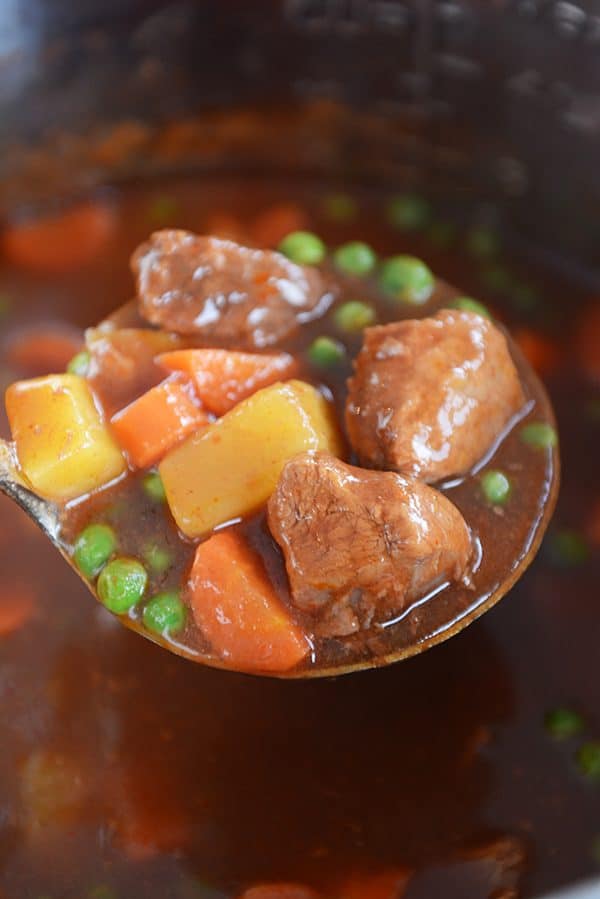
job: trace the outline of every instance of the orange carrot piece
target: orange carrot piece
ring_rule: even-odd
[[[239,895],[238,899],[318,899],[319,894],[309,887],[300,884],[290,883],[279,882],[273,883],[259,884],[249,888]]]
[[[81,267],[98,255],[115,229],[115,217],[112,209],[103,204],[86,202],[58,214],[45,216],[9,226],[0,237],[0,246],[6,259],[14,265],[40,273],[62,274]]]
[[[207,233],[225,240],[230,240],[244,244],[248,242],[246,230],[240,221],[232,215],[223,212],[210,215],[204,223],[203,231]]]
[[[551,340],[537,332],[530,329],[522,328],[515,331],[513,336],[517,344],[533,368],[542,376],[548,375],[555,371],[561,360],[561,353],[559,347]]]
[[[82,349],[83,337],[65,329],[49,326],[44,328],[35,328],[15,335],[7,349],[6,356],[7,362],[25,375],[32,376],[50,373],[59,373],[65,370],[72,357]]]
[[[355,875],[347,879],[337,893],[340,899],[402,899],[411,876],[410,872],[401,869],[399,870],[389,870],[377,873],[369,874],[364,873]]]
[[[294,231],[307,230],[310,224],[305,211],[297,205],[289,203],[283,203],[274,205],[263,211],[255,218],[250,227],[250,236],[253,243],[260,247],[276,247],[284,237]]]
[[[186,818],[179,804],[168,801],[163,792],[153,798],[151,792],[136,791],[135,796],[128,798],[124,806],[118,809],[116,817],[117,843],[132,861],[145,861],[158,855],[182,849],[188,841],[189,836]]]
[[[296,363],[292,356],[286,353],[267,355],[255,354],[218,349],[192,349],[168,352],[157,357],[157,362],[167,371],[182,371],[193,380],[198,396],[206,408],[218,416],[222,416],[240,402],[260,389],[280,380],[287,380],[295,375]]]
[[[206,413],[195,400],[192,385],[175,375],[170,377],[135,400],[113,417],[111,423],[117,439],[133,465],[138,468],[150,467],[190,433],[207,424],[209,419]]]
[[[587,307],[581,316],[575,339],[575,351],[578,363],[584,374],[591,380],[600,383],[600,301],[596,300],[593,304]]]
[[[291,669],[306,656],[310,648],[308,638],[291,619],[267,577],[260,559],[241,536],[230,529],[216,533],[197,547],[189,584],[189,597],[195,621],[214,649],[232,668],[249,671],[282,672]]]
[[[29,622],[34,615],[36,607],[34,595],[30,589],[22,585],[15,585],[3,588],[0,594],[0,638],[8,636],[20,629]]]

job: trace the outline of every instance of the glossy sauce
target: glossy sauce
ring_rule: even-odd
[[[542,554],[504,603],[469,630],[425,655],[392,668],[330,681],[290,684],[207,670],[166,654],[129,633],[90,600],[82,584],[22,515],[2,499],[0,544],[3,584],[31,592],[34,612],[25,625],[0,641],[0,693],[3,705],[0,765],[0,889],[8,899],[84,896],[104,884],[118,897],[232,897],[252,883],[282,879],[308,883],[335,897],[347,877],[399,868],[416,872],[405,896],[429,899],[436,888],[479,899],[490,878],[473,862],[473,851],[490,855],[498,837],[509,841],[520,895],[526,897],[595,871],[593,848],[600,826],[600,789],[580,774],[573,759],[581,740],[599,736],[597,657],[600,623],[597,602],[598,552],[592,546],[578,564],[557,551],[564,529],[585,530],[592,500],[600,495],[598,469],[589,465],[589,448],[598,437],[594,389],[577,373],[574,357],[567,358],[547,379],[559,418],[564,458],[564,486],[554,529]],[[211,180],[211,184],[167,183],[113,193],[117,225],[105,254],[76,275],[50,279],[5,269],[0,286],[13,304],[3,323],[2,357],[9,361],[18,333],[45,320],[83,326],[109,312],[131,290],[126,258],[154,225],[149,211],[157,194],[176,198],[176,225],[212,231],[210,218],[228,208],[246,223],[276,201],[302,203],[309,226],[333,245],[353,237],[369,240],[380,253],[413,252],[425,258],[436,273],[492,305],[512,324],[542,327],[566,356],[581,293],[552,276],[536,276],[543,300],[533,313],[516,314],[508,295],[485,293],[478,271],[487,267],[465,254],[460,236],[447,251],[438,250],[425,234],[403,236],[383,223],[384,195],[361,195],[361,221],[335,225],[322,211],[323,187],[239,182]],[[543,730],[546,710],[568,703],[585,717],[585,733],[559,744]],[[4,383],[38,372],[5,362]],[[256,545],[264,548],[265,534],[259,519],[246,526]],[[449,494],[459,504],[461,486]]]

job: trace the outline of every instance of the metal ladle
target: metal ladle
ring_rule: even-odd
[[[540,466],[541,455],[536,457],[540,487],[535,508],[527,527],[514,536],[511,556],[501,577],[491,581],[474,579],[474,591],[459,585],[450,585],[415,603],[399,617],[375,630],[365,638],[361,636],[332,642],[326,665],[315,663],[276,676],[291,678],[331,676],[390,664],[417,654],[453,636],[490,609],[506,594],[525,571],[535,556],[552,515],[559,488],[559,459],[557,447],[543,449],[543,472]],[[61,541],[60,508],[33,493],[20,474],[12,446],[0,439],[0,490],[20,506],[50,540],[98,600],[93,585],[80,573],[70,557],[67,545]],[[526,414],[554,425],[553,411],[544,387],[513,341],[509,339],[511,351],[529,398]],[[227,668],[227,664],[217,656],[199,652],[145,630],[140,622],[127,616],[120,616],[120,621],[129,628],[185,658],[214,667]],[[457,498],[452,489],[449,496],[460,507],[460,492]],[[352,646],[360,647],[353,655]]]

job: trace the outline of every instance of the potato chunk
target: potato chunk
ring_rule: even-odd
[[[165,457],[159,468],[171,510],[181,531],[191,538],[203,536],[219,525],[232,519],[248,514],[267,501],[276,486],[281,470],[288,459],[301,452],[323,450],[335,455],[340,455],[341,442],[330,404],[314,387],[301,381],[293,380],[274,384],[253,394],[212,425],[192,436]]]
[[[89,386],[84,378],[73,374],[62,374],[42,377],[15,383],[8,388],[6,395],[6,408],[21,469],[37,493],[52,501],[67,501],[95,490],[123,473],[127,468],[125,459],[100,415]]]

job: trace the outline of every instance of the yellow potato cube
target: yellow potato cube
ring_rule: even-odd
[[[84,378],[73,374],[59,374],[13,383],[6,392],[6,408],[20,466],[35,492],[52,501],[67,501],[95,490],[122,474],[127,467],[124,457],[97,409],[89,386]]]
[[[320,450],[340,455],[342,447],[331,404],[312,386],[297,379],[283,383],[279,382],[263,389],[241,402],[216,422],[192,436],[166,456],[159,467],[171,511],[181,531],[191,538],[199,537],[231,519],[248,514],[267,501],[276,486],[281,470],[288,459],[303,451]]]

